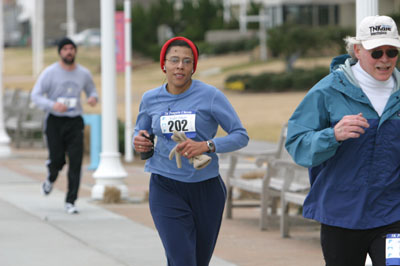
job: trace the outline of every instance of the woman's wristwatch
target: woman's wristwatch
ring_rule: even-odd
[[[213,140],[207,140],[206,142],[207,144],[208,150],[209,148],[208,153],[214,152],[215,150],[215,146],[213,142],[211,141]]]

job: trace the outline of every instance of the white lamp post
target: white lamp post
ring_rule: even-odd
[[[4,59],[3,61],[4,49],[4,32],[3,9],[3,0],[0,0],[0,157],[9,157],[11,154],[10,143],[10,139],[5,130],[3,107],[3,67]]]
[[[67,0],[67,15],[66,13],[67,21],[67,36],[70,37],[74,35],[76,31],[76,25],[74,17],[74,0]]]
[[[133,161],[132,135],[133,132],[132,127],[131,104],[131,43],[131,0],[124,0],[124,18],[125,24],[124,31],[125,35],[124,39],[125,43],[124,42],[125,50],[125,161],[129,162]]]
[[[231,13],[230,8],[231,10],[231,4],[230,0],[223,0],[223,9],[224,7],[223,14],[223,18],[225,23],[229,23],[231,20]]]
[[[118,145],[116,103],[116,70],[115,47],[115,23],[114,19],[115,7],[115,0],[101,0],[101,71],[102,95],[101,99],[102,105],[102,151],[100,155],[100,161],[99,166],[93,175],[96,181],[91,194],[92,198],[98,200],[103,199],[106,186],[117,187],[120,191],[123,199],[128,197],[128,190],[123,181],[127,174],[122,165],[120,159],[120,154],[117,149]]]
[[[379,10],[378,9],[378,0],[357,0],[356,3],[356,26],[358,27],[359,24],[364,17],[369,16],[378,15]]]
[[[34,0],[35,2],[34,11],[34,15],[31,21],[32,25],[32,41],[33,63],[33,77],[37,77],[43,68],[43,60],[44,38],[44,0]]]

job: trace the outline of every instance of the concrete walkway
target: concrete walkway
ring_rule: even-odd
[[[57,189],[53,190],[49,197],[45,197],[40,194],[40,182],[27,176],[22,175],[4,167],[0,167],[0,265],[5,266],[55,266],[76,266],[80,265],[85,266],[138,265],[136,266],[152,265],[157,266],[166,264],[163,248],[156,231],[105,209],[92,202],[89,198],[83,198],[79,200],[79,208],[82,212],[78,215],[69,215],[63,211],[65,193]],[[211,266],[234,266],[235,264],[213,257]]]
[[[85,156],[81,186],[77,203],[80,215],[69,215],[63,210],[66,184],[66,168],[62,171],[51,194],[46,197],[40,194],[40,186],[46,175],[45,161],[47,157],[47,151],[43,149],[28,148],[24,149],[13,149],[13,157],[0,159],[0,266],[72,266],[99,266],[106,265],[159,266],[166,265],[164,251],[152,220],[146,199],[148,187],[149,174],[143,172],[143,162],[123,163],[128,175],[125,181],[128,186],[130,201],[119,204],[106,204],[90,200],[91,189],[95,181],[92,176],[94,172],[86,169],[90,163]],[[260,231],[258,226],[259,208],[235,208],[232,220],[224,218],[211,266],[278,266],[282,265],[309,266],[319,266],[324,265],[319,242],[319,225],[300,218],[299,222],[291,227],[291,238],[285,240],[280,237],[278,220],[266,231]],[[248,148],[258,150],[263,143],[255,143]],[[222,168],[228,166],[222,157],[221,164]]]

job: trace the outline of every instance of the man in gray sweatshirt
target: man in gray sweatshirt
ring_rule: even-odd
[[[80,182],[83,153],[83,134],[84,124],[82,116],[83,112],[80,97],[83,90],[87,97],[87,103],[91,106],[95,106],[98,101],[98,97],[94,83],[90,71],[75,62],[75,57],[77,52],[77,48],[74,42],[68,38],[64,38],[58,42],[58,51],[60,60],[47,67],[40,75],[33,89],[31,96],[32,101],[40,108],[46,111],[46,121],[44,131],[46,136],[49,155],[47,163],[48,175],[41,188],[44,195],[48,195],[51,191],[54,183],[66,162],[65,155],[67,155],[69,164],[68,175],[68,190],[65,202],[65,210],[70,214],[78,213],[75,203],[78,193]]]

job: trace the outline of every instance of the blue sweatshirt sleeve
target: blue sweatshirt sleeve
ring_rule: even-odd
[[[305,97],[293,114],[288,123],[288,128],[286,144],[285,143],[286,148],[296,163],[305,167],[313,167],[319,165],[335,155],[337,149],[340,145],[335,138],[333,128],[331,127],[329,113],[328,114],[326,99],[324,95],[321,91],[312,89]]]
[[[138,114],[136,123],[134,131],[134,135],[133,137],[138,135],[140,130],[147,130],[151,135],[151,125],[152,121],[150,115],[149,117],[148,113],[144,99],[142,99],[142,100],[139,107],[139,114]]]
[[[237,114],[232,106],[228,100],[225,96],[221,91],[217,90],[212,101],[211,108],[212,106],[212,113],[214,117],[223,130],[228,134],[223,137],[218,137],[213,139],[215,146],[216,152],[220,153],[224,153],[233,151],[244,147],[248,144],[249,138],[246,130],[243,126]]]

